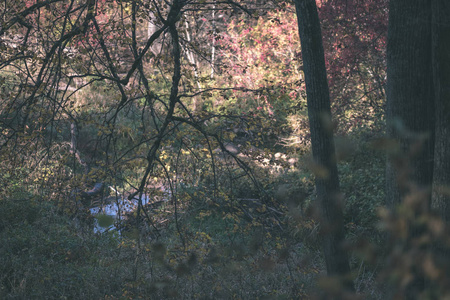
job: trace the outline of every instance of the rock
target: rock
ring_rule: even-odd
[[[229,152],[235,155],[239,154],[240,153],[240,149],[237,146],[230,142],[231,143],[228,143],[224,144],[225,149]]]

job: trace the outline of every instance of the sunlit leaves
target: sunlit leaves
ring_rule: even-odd
[[[297,101],[295,92],[300,88],[299,62],[296,55],[300,47],[296,25],[295,15],[288,10],[284,11],[279,10],[259,18],[256,24],[252,24],[248,21],[230,22],[227,29],[227,34],[220,40],[221,52],[224,59],[225,71],[229,74],[233,84],[254,89],[261,89],[261,93],[243,103],[247,107],[253,104],[251,109],[264,109],[266,114],[272,115],[274,108],[278,110],[278,106],[287,107],[290,102],[284,103],[279,98],[286,94],[292,95],[291,101]],[[280,114],[283,109],[279,109]],[[239,96],[243,98],[244,94]]]

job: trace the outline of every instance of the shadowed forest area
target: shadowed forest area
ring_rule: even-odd
[[[3,0],[0,7],[0,299],[450,299],[450,3],[446,0],[226,0]]]

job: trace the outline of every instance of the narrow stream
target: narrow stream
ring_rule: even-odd
[[[118,231],[120,235],[120,230],[116,229],[115,223],[122,220],[125,214],[135,211],[138,207],[139,199],[137,196],[131,200],[129,200],[121,196],[116,199],[110,202],[111,203],[96,207],[91,208],[90,211],[91,215],[113,221],[111,225],[105,227],[99,225],[99,218],[95,218],[94,229],[94,233],[102,233],[112,231]],[[150,203],[151,198],[147,195],[143,194],[141,198],[141,203],[143,206]]]

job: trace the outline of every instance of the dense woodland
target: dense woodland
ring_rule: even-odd
[[[450,3],[446,0],[209,0],[5,0],[0,2],[0,299],[450,299],[450,50]]]

